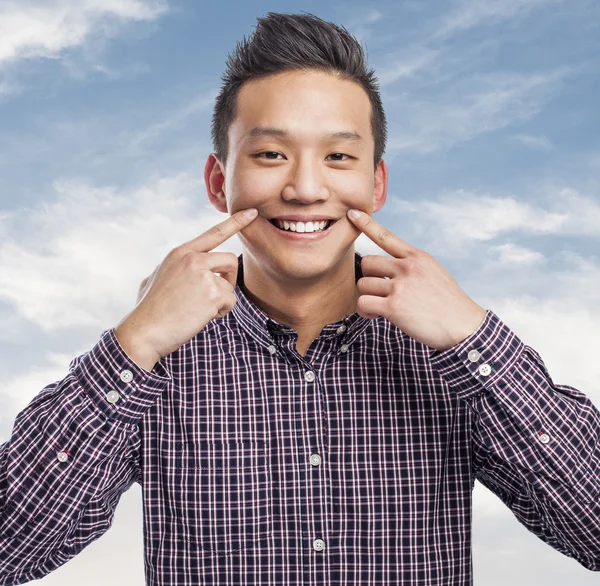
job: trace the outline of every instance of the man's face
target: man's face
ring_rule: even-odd
[[[246,251],[267,272],[288,280],[315,279],[323,276],[347,254],[359,233],[345,216],[348,209],[355,208],[371,213],[380,209],[385,200],[387,173],[383,162],[374,170],[374,142],[371,126],[371,105],[365,90],[356,83],[317,71],[299,72],[294,70],[247,83],[241,88],[237,100],[237,115],[228,132],[229,151],[222,189],[225,193],[227,208],[222,210],[231,213],[254,206],[259,212],[258,218],[238,234]],[[270,221],[275,217],[286,217],[315,215],[336,220],[320,238],[291,239]],[[220,173],[221,167],[217,162],[212,172]],[[332,138],[333,133],[347,133]]]

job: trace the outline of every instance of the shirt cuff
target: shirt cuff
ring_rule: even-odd
[[[108,420],[115,420],[130,424],[137,424],[155,402],[172,380],[172,375],[160,360],[149,373],[131,360],[120,345],[112,328],[104,332],[99,341],[90,352],[83,356],[72,371],[89,397]]]
[[[472,335],[453,347],[441,352],[434,350],[430,356],[430,363],[449,385],[451,389],[464,399],[468,399],[494,385],[509,371],[519,358],[526,346],[507,325],[503,323],[496,314],[488,310],[484,320],[480,326]]]

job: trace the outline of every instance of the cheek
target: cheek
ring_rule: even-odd
[[[354,206],[363,208],[367,206],[372,200],[374,185],[374,179],[361,173],[345,172],[337,175],[334,182],[335,188],[339,196],[344,202]]]
[[[273,172],[273,169],[254,169],[239,169],[232,179],[230,193],[232,205],[238,204],[237,206],[240,210],[244,205],[247,207],[259,206],[263,203],[271,199],[281,191],[285,185],[285,178],[279,174]]]

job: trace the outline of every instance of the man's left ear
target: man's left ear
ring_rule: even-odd
[[[388,174],[387,167],[383,158],[378,164],[375,171],[374,182],[373,205],[373,212],[375,212],[382,208],[386,200],[388,180]]]

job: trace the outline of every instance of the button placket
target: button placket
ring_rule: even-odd
[[[309,490],[315,500],[312,504],[315,526],[318,527],[322,525],[327,517],[327,510],[328,506],[326,494],[327,494],[327,489],[324,493],[320,492],[323,488],[320,481]],[[323,432],[319,425],[323,425],[321,409],[321,390],[315,394],[314,409],[312,416],[316,418],[314,431],[318,434]],[[313,475],[306,480],[310,483],[316,482],[320,476],[318,468],[322,463],[322,459],[320,455],[316,453],[311,453],[308,459],[311,466],[315,469]],[[325,541],[322,539],[315,539],[312,543],[313,550],[321,553],[325,548]],[[308,371],[304,373],[304,379],[308,382],[313,382],[317,379],[314,371]]]

